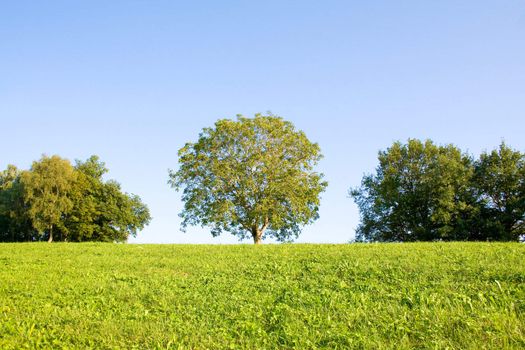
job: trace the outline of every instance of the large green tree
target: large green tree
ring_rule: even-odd
[[[31,241],[36,232],[32,225],[31,219],[28,214],[28,207],[24,199],[24,189],[20,181],[21,171],[12,165],[8,165],[7,169],[0,173],[0,241],[6,241],[10,242],[19,241]]]
[[[45,239],[52,241],[125,241],[130,236],[134,236],[150,222],[151,218],[147,207],[138,196],[123,192],[119,183],[113,180],[105,181],[102,177],[109,171],[96,155],[83,162],[78,160],[73,167],[69,161],[57,156],[45,157],[34,163],[29,171],[19,171],[15,166],[10,166],[0,174],[0,241],[33,241]]]
[[[470,185],[473,170],[471,158],[452,145],[438,146],[429,140],[425,141],[410,139],[405,145],[397,141],[385,151],[379,152],[379,163],[375,173],[364,176],[361,186],[350,191],[360,210],[361,222],[357,230],[357,239],[367,241],[409,241],[441,239],[445,240],[464,239],[468,237],[468,223],[472,215],[476,211],[475,202]]]
[[[216,122],[215,127],[203,129],[197,142],[186,144],[179,152],[179,171],[170,171],[169,183],[177,189],[183,189],[184,209],[180,215],[183,219],[183,229],[190,225],[210,226],[212,235],[216,236],[223,232],[229,232],[243,239],[251,236],[255,244],[259,244],[266,237],[272,237],[280,241],[286,241],[297,237],[302,226],[313,222],[319,217],[320,194],[327,186],[322,174],[313,170],[322,156],[318,144],[310,142],[304,133],[295,129],[293,124],[277,116],[256,114],[254,118],[238,116],[237,120],[222,119]]]
[[[76,178],[76,174],[73,167],[68,160],[59,157],[55,155],[50,157],[44,155],[40,160],[33,163],[30,171],[24,172],[21,176],[21,182],[24,188],[24,198],[29,207],[28,214],[32,221],[34,228],[47,237],[49,242],[53,242],[53,229],[62,223],[62,219],[73,207],[73,203],[71,199],[71,192],[74,186]]]
[[[138,196],[122,192],[120,184],[114,180],[104,181],[103,177],[108,171],[104,163],[96,156],[91,156],[86,162],[77,161],[75,167],[77,174],[77,181],[71,197],[74,203],[72,211],[65,218],[65,226],[68,235],[72,241],[126,241],[130,235],[134,236],[150,222],[151,218],[148,207],[143,204]]]
[[[498,149],[482,153],[479,159],[475,164],[475,176],[474,185],[477,189],[481,205],[480,225],[487,239],[496,240],[517,240],[525,234],[525,154],[508,147],[505,143],[501,143]]]

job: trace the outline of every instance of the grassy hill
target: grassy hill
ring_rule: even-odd
[[[72,244],[0,244],[0,349],[36,348],[160,348],[244,348],[248,349],[297,348],[358,348],[381,349],[419,348],[480,349],[525,348],[525,244],[450,243],[419,243],[415,244],[295,245],[257,246]]]

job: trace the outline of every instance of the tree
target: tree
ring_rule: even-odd
[[[24,190],[20,181],[21,171],[12,165],[8,165],[7,169],[0,173],[0,241],[14,242],[17,241],[31,241],[35,232],[30,219],[27,213],[28,208],[24,200]]]
[[[28,214],[31,219],[35,229],[43,233],[47,230],[48,243],[53,241],[53,231],[54,227],[61,224],[61,219],[73,208],[73,203],[70,197],[70,193],[74,185],[76,178],[76,174],[70,162],[57,156],[48,157],[44,155],[40,160],[33,162],[31,170],[22,174],[21,178],[21,182],[24,188],[24,198],[29,207]]]
[[[515,241],[525,234],[525,155],[508,147],[505,143],[501,143],[497,150],[482,153],[479,160],[475,164],[475,183],[482,207],[481,223],[488,239],[510,241]]]
[[[471,158],[452,145],[438,146],[429,141],[423,142],[409,138],[407,145],[397,142],[385,151],[379,152],[379,165],[376,169],[376,173],[364,176],[360,187],[349,191],[359,207],[362,221],[357,230],[357,239],[364,241],[424,241],[440,239],[446,240],[463,239],[468,238],[468,222],[476,208],[470,185],[473,170]]]
[[[212,236],[217,236],[223,232],[229,232],[243,239],[251,236],[257,245],[266,237],[273,237],[279,241],[285,241],[298,237],[301,226],[317,220],[321,194],[328,184],[322,180],[323,175],[313,170],[322,156],[318,144],[310,142],[303,132],[295,130],[293,124],[277,116],[256,114],[254,118],[239,116],[236,121],[227,119],[217,121],[214,128],[204,128],[196,143],[188,143],[179,150],[179,171],[169,171],[169,184],[178,190],[183,189],[184,208],[181,214],[183,230],[189,225],[198,225],[211,227]]]
[[[34,162],[30,171],[19,171],[15,166],[10,166],[0,174],[0,241],[36,241],[44,239],[50,241],[126,241],[130,235],[134,236],[150,222],[151,218],[148,208],[138,196],[123,192],[119,183],[113,180],[104,181],[103,176],[109,171],[97,156],[92,156],[84,162],[78,160],[73,168],[70,162],[57,156],[49,157],[43,156],[42,160]]]
[[[113,180],[104,182],[103,177],[108,171],[104,163],[96,156],[92,156],[84,162],[76,160],[75,168],[77,179],[71,196],[73,203],[73,209],[64,219],[68,237],[72,241],[126,241],[130,235],[134,236],[150,222],[151,218],[148,207],[142,203],[138,196],[123,193],[119,183]]]

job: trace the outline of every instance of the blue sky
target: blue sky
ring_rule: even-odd
[[[111,170],[108,177],[118,180],[126,191],[136,193],[149,205],[153,218],[151,225],[130,242],[234,243],[238,240],[229,234],[213,239],[206,229],[194,228],[185,233],[179,232],[180,195],[167,186],[168,168],[177,168],[177,151],[185,142],[195,140],[200,130],[221,118],[232,118],[237,114],[251,115],[269,110],[289,120],[320,145],[325,157],[319,167],[330,183],[322,198],[321,219],[305,229],[297,242],[346,242],[352,238],[359,219],[357,208],[347,196],[348,189],[358,185],[363,174],[375,170],[378,150],[388,147],[393,141],[428,137],[439,143],[453,143],[475,155],[497,146],[502,140],[524,152],[525,146],[525,1],[508,1],[142,1],[0,1],[0,166],[3,170],[9,163],[26,168],[43,153],[60,155],[74,161],[97,153]]]

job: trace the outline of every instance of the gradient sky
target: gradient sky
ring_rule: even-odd
[[[359,219],[357,208],[346,192],[359,184],[362,175],[373,171],[377,163],[377,152],[397,140],[432,138],[437,143],[453,143],[474,155],[493,148],[503,140],[516,149],[525,151],[525,1],[373,1],[0,1],[0,168],[10,163],[25,169],[43,154],[57,154],[74,161],[97,153],[111,170],[107,177],[120,181],[125,191],[138,194],[151,210],[153,222],[131,242],[158,243],[236,243],[238,239],[228,234],[213,239],[206,229],[189,229],[187,233],[179,232],[180,195],[167,185],[168,168],[177,168],[177,151],[186,141],[195,141],[201,128],[211,126],[218,118],[232,118],[239,113],[249,116],[269,110],[289,120],[320,145],[325,157],[319,167],[330,183],[323,196],[319,221],[305,229],[297,242],[346,242],[353,238]]]

